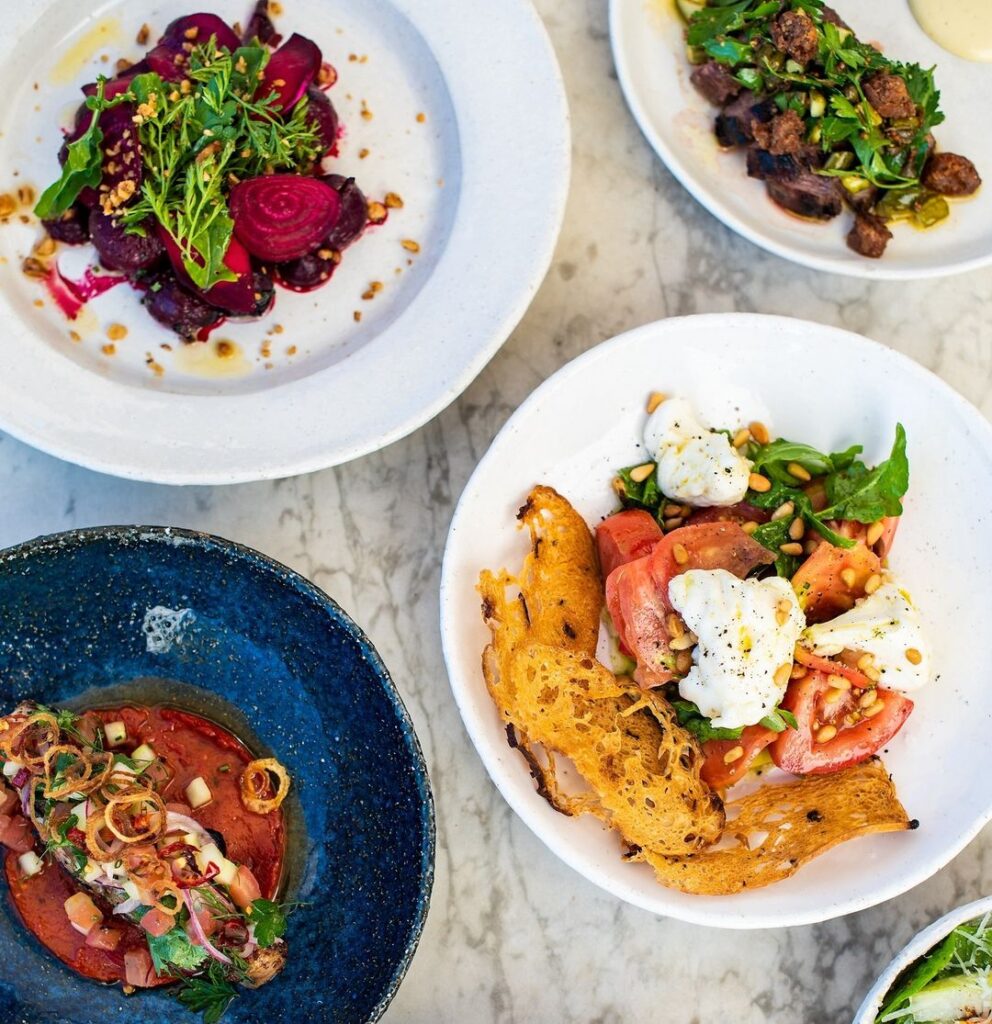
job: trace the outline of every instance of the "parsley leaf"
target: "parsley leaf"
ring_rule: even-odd
[[[286,913],[284,908],[275,902],[263,899],[257,899],[251,903],[248,913],[248,920],[254,927],[255,939],[260,947],[267,948],[271,946],[285,933],[287,926]]]
[[[147,942],[155,971],[159,975],[170,973],[169,968],[173,967],[181,971],[193,971],[208,959],[208,954],[202,948],[194,946],[183,928],[176,926],[161,936],[146,935]]]
[[[217,1024],[237,994],[235,987],[226,979],[222,966],[215,961],[210,964],[205,976],[184,979],[175,994],[178,1001],[192,1012],[202,1014],[204,1024]]]

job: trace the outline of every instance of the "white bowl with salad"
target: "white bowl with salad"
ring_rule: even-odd
[[[985,741],[992,723],[992,653],[979,643],[992,590],[983,562],[992,540],[992,430],[983,416],[932,373],[888,348],[845,331],[783,317],[720,314],[660,321],[605,342],[565,367],[535,391],[503,428],[464,490],[449,533],[442,578],[442,638],[452,688],[464,722],[495,784],[524,822],[567,864],[611,894],[658,914],[718,927],[757,928],[810,924],[863,909],[904,893],[946,865],[992,817],[991,795],[968,783],[983,774]],[[831,816],[815,803],[791,820],[789,836],[772,823],[778,866],[770,873],[745,856],[712,885],[700,867],[734,836],[731,827],[709,848],[723,824],[711,814],[691,836],[693,857],[648,856],[619,824],[607,829],[594,813],[560,814],[537,789],[521,750],[508,743],[506,708],[497,709],[480,662],[493,622],[491,604],[480,617],[479,573],[517,570],[529,548],[516,519],[525,518],[537,484],[558,493],[599,537],[598,575],[605,601],[596,657],[634,702],[623,714],[639,715],[661,694],[695,738],[706,762],[701,780],[726,807],[729,822],[753,789],[795,783],[827,800],[848,772],[882,764],[898,800],[855,814],[826,842]],[[628,589],[616,600],[621,530],[614,551],[601,535],[638,512],[647,548],[625,553]],[[756,641],[722,655],[720,636],[738,610]],[[693,449],[722,472],[720,487],[669,456]],[[801,586],[823,562],[855,553],[862,562],[837,564],[836,592],[813,577],[812,590]],[[619,513],[618,477],[635,485],[654,481],[667,495],[661,502],[628,490]],[[708,532],[735,555],[728,561],[680,540]],[[826,485],[826,507],[792,471],[792,463]],[[727,683],[743,663],[746,684],[735,693]],[[617,632],[637,662],[617,659]],[[811,840],[799,854],[790,845],[798,831]],[[674,442],[667,408],[687,437]],[[519,589],[534,583],[525,565]],[[690,424],[686,408],[705,426]],[[846,610],[831,601],[845,594]]]
[[[986,897],[951,911],[916,935],[899,953],[880,976],[857,1012],[854,1024],[983,1024],[992,1018],[992,897]]]

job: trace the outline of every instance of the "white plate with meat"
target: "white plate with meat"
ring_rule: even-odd
[[[871,70],[860,70],[861,94],[848,76],[846,87],[857,103],[838,112],[815,83],[809,88],[802,82],[819,57],[788,47],[781,53],[771,46],[770,61],[784,61],[781,71],[796,80],[790,88],[804,93],[795,114],[755,103],[739,79],[767,92],[768,74],[753,81],[753,69],[737,64],[717,81],[692,83],[700,77],[690,60],[707,61],[718,46],[735,46],[724,37],[709,40],[709,49],[687,49],[686,22],[674,0],[611,0],[610,31],[618,76],[631,111],[654,150],[688,191],[719,219],[747,239],[780,256],[819,270],[874,279],[911,279],[962,272],[992,263],[992,197],[983,189],[966,200],[950,197],[947,210],[939,203],[913,222],[928,223],[935,211],[941,222],[925,231],[903,222],[885,225],[856,219],[852,207],[871,199],[861,180],[838,166],[827,179],[818,173],[825,158],[813,129],[822,113],[844,134],[841,114],[864,117],[883,154],[883,133],[917,130],[925,116],[922,106],[899,109],[906,97],[897,97],[886,119],[857,100],[870,93]],[[934,79],[945,120],[933,131],[939,151],[967,156],[980,175],[992,175],[992,139],[975,128],[984,120],[989,65],[963,59],[941,48],[924,33],[905,0],[880,0],[872,5],[836,0],[837,23],[849,23],[857,38],[882,49],[885,58],[934,69]],[[827,43],[842,51],[848,44],[845,30],[827,40],[820,28],[820,58]],[[959,193],[973,188],[975,181],[941,183],[938,174],[931,182]],[[781,137],[770,139],[766,124],[783,113]],[[716,116],[725,113],[722,141],[734,147],[721,146],[714,131]],[[882,258],[871,258],[849,248],[848,236],[856,222],[855,246]],[[896,202],[886,213],[899,218],[912,216]],[[802,132],[801,146],[789,145],[788,128]],[[931,188],[919,199],[910,195],[906,201],[922,208]],[[913,97],[928,104],[929,84]],[[750,128],[757,119],[759,140]],[[891,175],[875,181],[896,182]],[[681,8],[692,13],[691,0]],[[875,98],[884,111],[887,100]],[[914,177],[926,176],[921,166]]]

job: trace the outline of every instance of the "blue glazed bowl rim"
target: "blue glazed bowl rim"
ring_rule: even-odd
[[[176,541],[228,554],[255,567],[273,574],[283,583],[324,610],[337,627],[342,629],[356,642],[378,679],[398,719],[412,758],[412,764],[422,802],[421,819],[423,827],[422,866],[417,909],[406,945],[391,979],[379,1001],[364,1024],[373,1024],[381,1018],[402,983],[418,947],[425,925],[434,881],[436,838],[436,817],[429,774],[421,745],[408,711],[380,655],[363,630],[333,598],[295,570],[251,547],[208,533],[181,527],[130,525],[106,525],[80,528],[41,536],[0,550],[0,574],[12,563],[28,559],[36,554],[76,549],[104,540],[121,541],[136,545],[148,543],[172,544]]]

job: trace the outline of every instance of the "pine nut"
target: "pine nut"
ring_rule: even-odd
[[[795,478],[803,482],[808,482],[812,479],[811,475],[806,469],[796,462],[790,462],[786,468],[788,473]]]
[[[687,651],[682,651],[677,654],[676,661],[676,670],[678,674],[683,676],[688,673],[692,666],[692,659],[691,654]]]
[[[663,527],[666,532],[679,528],[683,525],[683,521],[681,517],[674,517],[663,520]]]
[[[880,700],[876,700],[875,702],[866,708],[863,713],[865,718],[870,718],[875,716],[882,712],[885,706],[884,701]]]
[[[852,684],[848,678],[838,674],[830,674],[828,677],[829,684],[834,688],[843,691],[851,690]]]
[[[688,562],[689,556],[688,552],[685,546],[680,543],[673,544],[672,553],[673,557],[677,564],[684,565]]]
[[[848,567],[840,571],[840,575],[842,582],[849,588],[853,588],[857,581],[857,574],[853,568]]]
[[[812,537],[804,542],[804,552],[808,555],[814,554],[821,542],[818,538]]]
[[[816,741],[819,743],[825,743],[834,738],[837,734],[837,729],[832,725],[825,725],[816,733]]]
[[[872,706],[877,700],[877,695],[876,690],[872,689],[864,692],[864,693],[859,700],[859,706],[862,708],[867,708]]]
[[[876,573],[871,575],[866,582],[864,588],[866,594],[870,595],[879,589],[882,583],[882,579],[880,575]]]
[[[784,554],[794,556],[799,556],[804,553],[803,544],[796,542],[791,542],[780,545],[779,550]]]
[[[794,502],[788,501],[779,506],[771,515],[771,521],[777,521],[792,516],[795,510]]]
[[[653,391],[649,395],[646,406],[646,411],[649,415],[654,413],[661,404],[665,401],[667,396],[663,393],[657,391]]]
[[[749,488],[759,493],[768,492],[771,488],[771,483],[766,476],[756,473],[751,473],[748,482]]]
[[[670,636],[674,638],[684,635],[685,631],[684,622],[678,614],[673,612],[667,616],[666,623],[666,627]]]
[[[824,699],[826,703],[830,704],[835,703],[842,699],[846,695],[843,690],[831,688],[827,693]]]
[[[729,765],[738,760],[744,755],[744,750],[742,746],[738,745],[729,750],[724,756],[724,763]]]
[[[790,538],[794,541],[798,541],[803,538],[805,531],[805,525],[803,519],[797,516],[790,525],[788,532]]]
[[[770,435],[766,426],[760,420],[749,423],[748,428],[752,436],[757,443],[761,445],[767,445],[770,441]]]
[[[776,610],[776,623],[781,626],[785,625],[789,618],[792,608],[791,602],[787,599],[782,599],[778,604]]]
[[[790,679],[795,680],[802,679],[808,674],[808,670],[806,666],[799,663],[793,665],[790,674]]]
[[[872,666],[868,666],[863,670],[863,674],[874,683],[881,681],[881,675],[880,671]]]
[[[922,654],[917,648],[907,648],[905,655],[909,662],[914,665],[919,665],[922,661]]]
[[[751,432],[746,428],[742,428],[733,436],[732,445],[735,448],[742,448],[751,438]]]
[[[786,687],[789,681],[792,669],[792,665],[786,662],[776,670],[773,678],[776,685],[782,688]]]
[[[749,521],[742,523],[741,527],[746,534],[750,536],[757,530],[760,524],[754,521]]]
[[[624,481],[618,476],[613,479],[612,486],[616,494],[622,498],[626,496],[626,491]]]
[[[669,644],[669,648],[674,651],[679,652],[687,651],[695,645],[695,640],[691,632],[686,632],[679,636],[670,639]]]
[[[867,652],[860,656],[856,664],[858,669],[863,672],[868,668],[874,667],[874,654]]]
[[[637,483],[641,483],[648,479],[655,470],[655,464],[650,462],[638,466],[632,469],[629,474],[631,480]]]
[[[880,539],[885,529],[885,525],[883,521],[879,520],[869,526],[866,536],[866,541],[869,547],[873,547]]]
[[[686,515],[686,510],[683,506],[676,504],[666,504],[663,510],[663,514],[665,518],[680,517]]]

